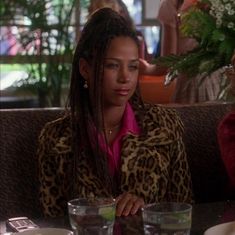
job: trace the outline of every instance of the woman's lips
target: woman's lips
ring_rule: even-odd
[[[129,89],[116,89],[115,92],[119,95],[123,96],[127,96],[129,93]]]

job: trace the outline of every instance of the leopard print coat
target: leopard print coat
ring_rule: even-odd
[[[143,126],[147,132],[147,136],[143,137],[142,135],[137,136],[132,134],[128,134],[123,138],[121,154],[121,170],[120,175],[121,179],[120,188],[120,194],[124,192],[129,192],[143,198],[145,203],[149,203],[165,201],[171,201],[192,202],[191,179],[184,146],[182,139],[183,129],[182,123],[176,113],[173,109],[159,106],[150,106],[143,120]],[[42,205],[44,214],[53,217],[65,214],[67,202],[70,198],[69,194],[72,180],[70,175],[73,167],[73,157],[71,147],[72,134],[71,127],[70,118],[66,116],[46,124],[40,135],[39,140],[38,156],[39,161],[40,198]],[[87,163],[85,153],[81,153],[82,157],[78,164],[78,175],[76,179],[77,192],[79,197],[96,196],[113,196],[108,193],[104,187],[103,183],[92,171]]]

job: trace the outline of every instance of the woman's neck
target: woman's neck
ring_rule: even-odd
[[[106,108],[103,110],[104,120],[104,128],[105,130],[109,130],[118,129],[118,127],[121,127],[122,119],[124,114],[125,108],[125,106],[121,106],[119,107],[112,107]]]
[[[108,145],[111,145],[115,139],[120,130],[122,125],[122,121],[125,109],[125,106],[121,107],[114,107],[106,108],[103,110],[104,120],[104,127],[103,131],[107,141]]]

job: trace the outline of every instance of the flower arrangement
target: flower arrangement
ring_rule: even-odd
[[[181,16],[181,23],[180,30],[183,36],[196,39],[198,45],[193,50],[181,55],[172,55],[158,58],[157,61],[170,68],[167,78],[170,82],[176,77],[178,73],[183,73],[190,77],[192,77],[198,74],[206,76],[218,69],[230,64],[235,48],[235,0],[198,0],[185,12]]]

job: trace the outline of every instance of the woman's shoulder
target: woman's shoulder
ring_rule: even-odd
[[[37,155],[41,165],[42,168],[44,164],[51,164],[51,167],[55,166],[58,162],[63,161],[68,157],[71,152],[72,134],[70,124],[70,120],[69,116],[64,116],[57,119],[47,123],[46,124],[42,130],[39,136],[38,141]]]
[[[63,116],[47,123],[45,125],[42,130],[40,134],[40,139],[56,139],[57,137],[61,137],[62,135],[66,136],[71,133],[71,121],[70,116],[66,114],[66,115]]]
[[[180,134],[181,135],[183,131],[183,124],[181,119],[174,108],[160,105],[156,105],[146,104],[146,122],[153,122],[162,129],[166,129],[171,132],[176,134]]]
[[[169,118],[178,118],[178,115],[175,109],[174,108],[158,104],[145,104],[146,110],[147,113],[151,113],[156,115],[155,118],[166,118],[164,117],[169,116]]]

